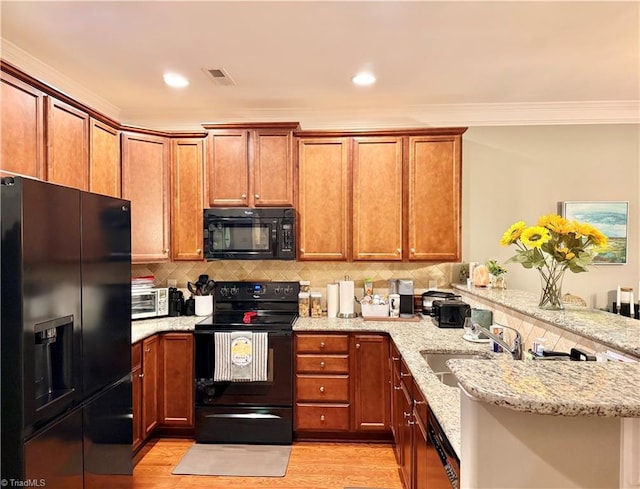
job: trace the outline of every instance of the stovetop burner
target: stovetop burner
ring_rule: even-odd
[[[291,330],[297,316],[298,306],[297,301],[299,289],[299,282],[267,282],[241,281],[239,282],[217,282],[214,291],[214,314],[196,324],[195,330],[234,330],[251,329],[255,330],[266,329]]]

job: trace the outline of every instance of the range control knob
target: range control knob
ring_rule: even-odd
[[[227,287],[223,287],[219,289],[219,291],[220,295],[224,297],[228,296],[229,292],[229,289]]]
[[[288,286],[284,288],[284,296],[289,295],[293,292],[293,288],[289,286]]]
[[[239,288],[234,286],[234,287],[231,288],[230,291],[231,296],[235,296],[239,292]]]

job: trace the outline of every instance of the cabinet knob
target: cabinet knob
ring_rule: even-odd
[[[170,250],[169,248],[165,248],[164,253],[167,254],[168,254]]]
[[[325,415],[321,415],[320,418],[320,419],[323,423],[325,420]]]
[[[399,248],[397,248],[396,251],[397,254],[400,254],[401,253],[401,249]]]
[[[324,349],[325,347],[325,343],[323,342],[321,342],[319,346],[320,346],[321,349]]]
[[[355,349],[360,349],[361,345],[358,343],[356,343],[355,347],[357,348]]]
[[[137,376],[142,379],[144,376],[144,375],[145,374],[141,373]]]
[[[320,390],[321,393],[324,393],[325,391],[325,387],[323,386],[321,386],[319,390]]]
[[[415,248],[411,248],[410,251],[412,254],[415,254],[415,250],[416,252]]]
[[[394,390],[397,390],[398,391],[402,389],[401,386],[394,386]]]
[[[202,251],[199,247],[197,250],[196,248],[196,253],[199,254],[201,254]]]
[[[304,248],[300,248],[300,252],[303,253],[305,252]]]
[[[254,198],[256,199],[260,199],[260,195],[258,194],[254,194]]]
[[[323,361],[320,362],[320,367],[323,368],[325,368],[325,362]]]
[[[152,349],[148,348],[144,350],[146,354],[147,353],[149,353],[152,351],[150,350]]]
[[[409,426],[411,426],[415,424],[415,421],[409,420],[407,422],[408,427]]]
[[[411,415],[411,413],[405,412],[403,412],[403,417],[405,418],[409,418]]]
[[[242,199],[246,199],[247,195],[243,193],[241,196]]]

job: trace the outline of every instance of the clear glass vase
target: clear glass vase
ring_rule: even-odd
[[[553,269],[548,272],[539,269],[541,281],[541,292],[539,304],[539,308],[547,310],[563,310],[564,306],[562,302],[562,281],[565,273],[565,269]]]

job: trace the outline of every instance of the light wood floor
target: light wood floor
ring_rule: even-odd
[[[293,444],[286,476],[274,478],[193,476],[171,475],[172,470],[192,444],[193,440],[164,438],[149,441],[136,458],[138,462],[129,486],[135,489],[216,489],[220,488],[247,489],[259,488],[264,489],[278,488],[297,489],[342,489],[349,486],[370,488],[402,489],[392,446],[388,444],[342,443],[322,443],[298,442]]]

